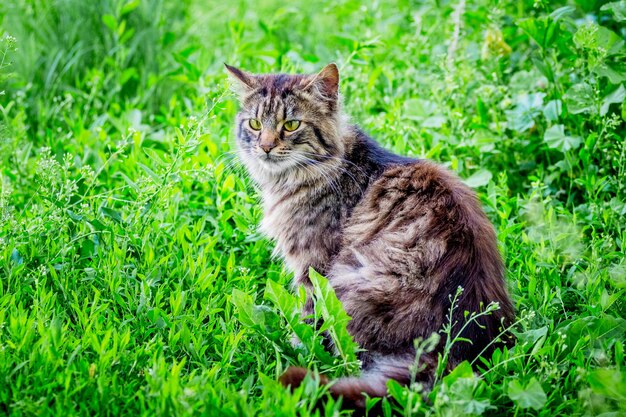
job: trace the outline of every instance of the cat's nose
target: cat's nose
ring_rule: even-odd
[[[276,142],[272,142],[264,142],[259,144],[260,148],[268,154],[269,154],[272,149],[276,147]]]

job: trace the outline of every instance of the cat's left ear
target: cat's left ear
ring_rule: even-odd
[[[257,87],[257,82],[255,76],[251,74],[229,65],[225,63],[225,67],[228,72],[229,78],[234,91],[238,94],[242,94]]]
[[[305,87],[305,89],[310,89],[315,91],[322,95],[323,97],[336,100],[338,96],[339,80],[339,72],[336,63],[330,63],[323,68],[318,74],[307,80],[308,82]]]

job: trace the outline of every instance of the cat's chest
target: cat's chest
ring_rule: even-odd
[[[340,243],[343,220],[341,205],[332,195],[325,195],[321,193],[301,191],[292,193],[276,194],[267,194],[263,196],[264,215],[261,224],[261,231],[276,242],[275,252],[284,258],[289,268],[296,273],[308,270],[309,266],[323,268],[337,249]]]

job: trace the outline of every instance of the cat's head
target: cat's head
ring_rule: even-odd
[[[270,74],[254,75],[233,67],[226,65],[234,88],[239,97],[241,106],[236,121],[236,134],[239,155],[254,178],[260,182],[266,182],[281,178],[305,178],[309,176],[322,175],[324,166],[332,164],[341,158],[344,152],[343,135],[343,119],[340,108],[340,99],[338,90],[339,74],[336,64],[329,64],[317,74],[308,75]]]

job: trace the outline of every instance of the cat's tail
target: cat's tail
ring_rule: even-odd
[[[319,380],[321,385],[329,385],[329,394],[335,399],[342,398],[342,407],[345,409],[352,409],[357,410],[365,408],[367,397],[383,397],[387,395],[386,381],[389,380],[382,375],[364,375],[360,377],[346,377],[331,381],[324,375],[319,375]],[[293,390],[299,387],[307,375],[313,373],[307,369],[299,367],[291,367],[278,379],[285,387],[289,387]],[[323,403],[317,405],[323,408]]]
[[[324,375],[319,376],[320,384],[329,386],[329,393],[335,399],[342,398],[342,407],[346,409],[361,410],[365,409],[367,398],[378,398],[387,396],[387,382],[391,379],[403,385],[408,385],[413,377],[427,386],[431,385],[437,361],[433,355],[423,355],[418,364],[419,373],[412,375],[411,368],[415,363],[415,358],[410,356],[383,356],[376,359],[366,366],[360,377],[346,377],[331,381]],[[297,367],[291,367],[278,379],[285,387],[289,387],[293,390],[300,386],[307,375],[312,374],[308,369]]]

